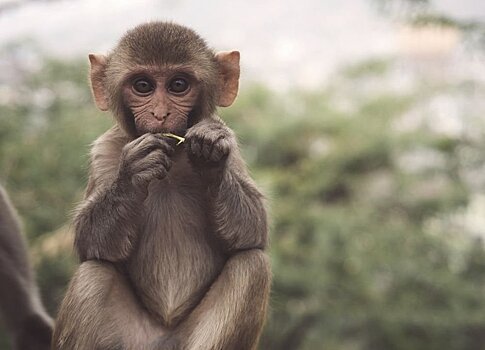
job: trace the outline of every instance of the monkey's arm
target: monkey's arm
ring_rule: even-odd
[[[236,149],[229,157],[227,165],[223,172],[220,183],[210,184],[209,191],[210,202],[212,206],[212,217],[214,228],[218,237],[222,242],[224,247],[229,254],[238,251],[250,249],[265,249],[268,243],[268,224],[267,215],[263,200],[263,196],[249,177]]]
[[[268,229],[267,216],[263,201],[263,197],[249,176],[238,151],[233,132],[221,123],[217,125],[196,125],[188,135],[189,153],[208,185],[209,202],[212,207],[213,225],[217,235],[230,257],[227,261],[221,273],[198,305],[167,341],[178,343],[177,349],[203,349],[246,350],[255,348],[264,322],[269,295],[271,279],[269,260],[264,250],[268,240]]]
[[[27,246],[18,221],[15,209],[11,206],[8,196],[0,185],[0,315],[9,333],[12,337],[13,349],[40,349],[45,350],[49,349],[53,325],[53,322],[44,309],[38,292],[33,273],[28,257]]]
[[[143,199],[138,197],[138,193],[125,186],[117,180],[110,183],[100,183],[93,185],[91,178],[88,187],[92,193],[83,201],[77,209],[74,219],[75,240],[74,244],[81,261],[93,259],[100,259],[114,262],[126,258],[130,253],[136,233],[136,224]]]
[[[173,150],[167,141],[157,136],[148,134],[128,143],[115,129],[111,129],[94,144],[92,155],[92,168],[85,199],[77,209],[74,219],[75,237],[75,246],[81,261],[92,259],[100,259],[114,262],[122,260],[129,256],[136,239],[144,208],[143,203],[147,195],[147,186],[152,179],[165,177],[171,162],[168,156]]]
[[[245,164],[240,155],[234,133],[221,121],[217,119],[197,124],[187,133],[189,156],[207,185],[207,193],[213,227],[216,234],[228,254],[249,249],[265,249],[268,242],[268,221],[262,195],[248,174]]]

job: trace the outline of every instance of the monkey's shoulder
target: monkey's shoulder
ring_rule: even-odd
[[[98,157],[114,155],[119,156],[124,145],[126,145],[130,140],[126,134],[122,132],[117,124],[109,129],[95,140],[92,144],[91,150],[90,154],[92,159],[96,159]]]

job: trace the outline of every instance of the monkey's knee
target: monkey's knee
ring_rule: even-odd
[[[68,292],[70,291],[80,297],[80,299],[86,302],[93,302],[94,300],[98,300],[110,290],[105,288],[111,285],[118,279],[118,272],[112,263],[108,262],[91,260],[93,261],[87,261],[81,264],[74,275],[70,284]]]
[[[236,270],[242,277],[241,285],[236,282],[236,286],[245,286],[242,291],[240,302],[243,310],[238,321],[240,326],[233,336],[228,342],[227,349],[250,349],[255,350],[266,318],[271,284],[271,276],[270,261],[268,255],[263,251],[259,249],[254,249],[239,253],[236,260],[237,264]]]
[[[230,279],[228,281],[229,284],[238,289],[239,297],[239,302],[243,303],[242,309],[246,311],[245,319],[256,328],[261,327],[265,317],[269,298],[271,283],[271,273],[269,257],[265,252],[259,249],[254,249],[241,252],[231,258],[228,262]]]
[[[262,294],[269,292],[271,281],[271,274],[270,261],[268,255],[263,250],[257,249],[253,249],[249,250],[243,251],[232,257],[228,262],[230,267],[240,273],[241,276],[246,276],[251,285],[256,285]]]
[[[148,315],[135,296],[128,280],[110,262],[92,261],[82,263],[71,282],[59,312],[53,340],[53,349],[60,350],[82,350],[86,349],[101,350],[135,350],[146,349],[148,344],[164,334],[165,330]]]
[[[97,349],[99,343],[106,343],[107,346],[102,349],[110,349],[114,348],[117,341],[112,335],[116,334],[116,330],[107,330],[107,311],[106,306],[110,290],[115,282],[118,273],[114,267],[109,263],[94,261],[89,261],[81,264],[71,281],[58,313],[52,344],[53,349],[63,350],[84,349]]]

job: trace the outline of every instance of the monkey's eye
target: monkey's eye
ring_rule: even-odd
[[[173,93],[178,94],[185,92],[189,87],[189,84],[187,80],[183,78],[176,78],[172,80],[171,80],[168,87],[169,92]]]
[[[154,89],[154,87],[152,83],[151,83],[147,80],[143,78],[136,80],[133,84],[133,89],[137,92],[141,94],[147,94],[153,91]]]

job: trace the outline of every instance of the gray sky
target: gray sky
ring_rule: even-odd
[[[485,1],[481,0],[433,0],[433,5],[436,10],[450,16],[461,19],[466,20],[485,20]]]
[[[397,34],[399,26],[376,13],[369,0],[302,0],[298,1],[258,0],[205,1],[191,0],[68,0],[62,1],[31,3],[0,14],[0,45],[24,38],[34,38],[48,53],[62,57],[85,56],[90,52],[106,52],[128,28],[148,20],[172,20],[196,29],[216,50],[238,49],[242,53],[243,77],[248,80],[264,80],[274,87],[284,88],[296,84],[300,86],[311,88],[327,81],[338,66],[368,57],[379,55],[394,55],[398,51]],[[439,9],[467,18],[481,16],[485,13],[485,1],[475,0],[438,0]]]

